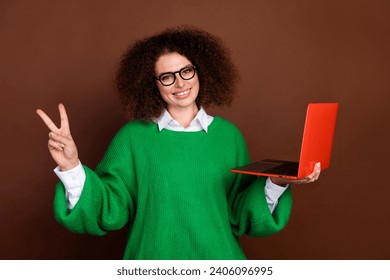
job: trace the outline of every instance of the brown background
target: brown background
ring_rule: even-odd
[[[48,130],[35,114],[35,108],[41,108],[58,121],[57,103],[63,102],[66,106],[82,162],[94,168],[101,158],[111,138],[124,123],[112,85],[113,76],[121,54],[130,42],[174,25],[189,24],[202,28],[222,38],[231,49],[234,60],[243,76],[238,95],[232,108],[208,110],[213,114],[221,115],[239,126],[245,136],[253,159],[272,157],[297,160],[306,104],[310,102],[336,101],[340,103],[331,168],[323,172],[319,181],[310,185],[293,187],[294,199],[292,216],[288,226],[277,235],[265,238],[241,238],[248,257],[252,259],[390,259],[390,221],[388,172],[389,166],[389,140],[390,4],[387,0],[351,0],[243,1],[182,0],[146,1],[20,1],[0,1],[1,186],[0,205],[0,259],[121,259],[126,238],[126,230],[111,233],[104,237],[72,234],[57,224],[53,217],[52,200],[57,179],[52,170],[55,166],[46,148]]]

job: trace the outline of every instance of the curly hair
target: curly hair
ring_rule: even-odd
[[[162,54],[177,53],[186,57],[196,67],[199,80],[200,87],[196,102],[198,107],[221,106],[231,106],[239,79],[238,72],[230,57],[230,52],[224,45],[220,39],[207,32],[191,27],[176,27],[136,42],[129,47],[122,57],[116,76],[115,86],[127,116],[130,120],[139,119],[145,121],[159,117],[166,106],[165,102],[160,95],[157,88],[154,71],[155,63]]]

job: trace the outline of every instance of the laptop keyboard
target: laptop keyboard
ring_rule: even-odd
[[[266,173],[273,174],[281,174],[286,175],[297,176],[298,172],[298,168],[299,164],[298,162],[292,162],[290,163],[282,164],[282,165],[274,167],[270,169],[266,170]]]

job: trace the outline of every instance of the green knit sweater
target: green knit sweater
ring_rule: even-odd
[[[239,236],[245,233],[251,236],[266,236],[281,230],[287,223],[291,209],[291,194],[288,188],[280,198],[278,205],[272,216],[267,205],[264,192],[265,178],[228,172],[231,168],[249,163],[249,158],[245,142],[240,132],[234,125],[220,117],[215,117],[207,132],[177,132],[164,129],[160,131],[154,122],[145,123],[137,121],[126,124],[115,136],[95,172],[85,166],[86,180],[80,199],[71,212],[67,208],[64,187],[60,181],[57,186],[54,207],[56,219],[68,229],[75,232],[101,235],[128,225],[129,233],[124,255],[124,259],[246,259],[239,242]]]

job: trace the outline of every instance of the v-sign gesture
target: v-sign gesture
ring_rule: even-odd
[[[59,129],[53,122],[47,115],[47,114],[40,109],[35,110],[50,130],[49,136],[48,147],[52,157],[58,165],[62,171],[66,171],[75,167],[79,164],[78,153],[76,145],[71,135],[70,130],[69,123],[65,108],[63,104],[59,104],[58,107],[60,115],[61,121],[61,125]]]

